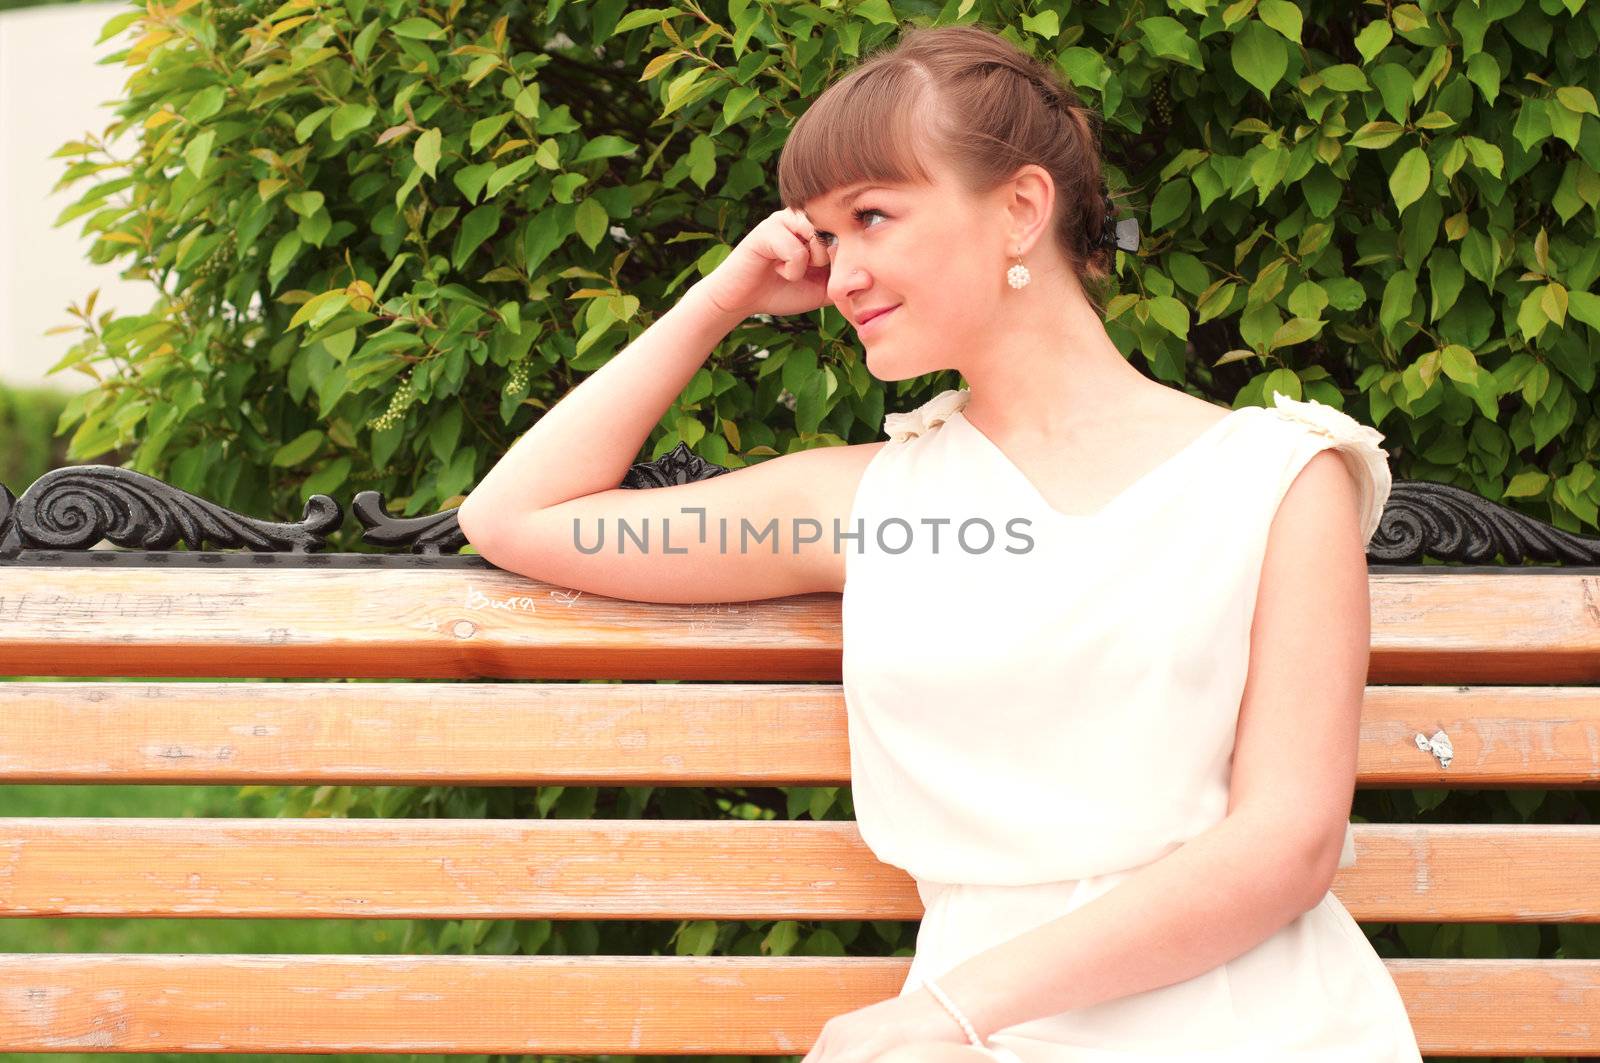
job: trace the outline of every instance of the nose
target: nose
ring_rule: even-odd
[[[827,293],[830,300],[837,306],[842,308],[850,306],[855,294],[867,286],[866,275],[848,261],[842,252],[836,252],[834,260],[831,265],[827,285]]]

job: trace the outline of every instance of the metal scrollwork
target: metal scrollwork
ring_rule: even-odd
[[[1506,566],[1522,565],[1530,560],[1589,566],[1600,563],[1600,538],[1576,535],[1455,486],[1425,481],[1395,481],[1367,553],[1374,562],[1390,564],[1418,564],[1424,555],[1441,561],[1491,565],[1502,555]]]
[[[352,501],[352,512],[364,529],[361,541],[372,545],[395,548],[408,548],[414,553],[435,555],[458,550],[468,542],[459,530],[456,509],[415,517],[396,517],[388,514],[381,491],[367,490],[358,493]]]
[[[0,484],[0,558],[15,558],[22,549],[87,550],[103,539],[119,546],[147,550],[165,550],[181,540],[192,550],[201,550],[208,543],[221,547],[246,547],[253,551],[303,553],[318,550],[342,521],[342,506],[330,496],[318,493],[306,500],[303,519],[295,523],[270,522],[242,515],[145,474],[125,468],[96,464],[57,468],[40,477],[18,498]]]
[[[686,444],[679,442],[674,449],[654,460],[632,464],[620,486],[632,489],[651,488],[699,481],[729,472],[728,468],[709,462],[690,451]]]
[[[363,490],[352,501],[352,511],[364,529],[363,543],[394,548],[406,547],[417,553],[432,555],[455,552],[468,542],[460,531],[455,509],[431,515],[407,518],[393,517],[386,511],[381,492]],[[681,441],[674,449],[654,460],[631,464],[620,485],[624,488],[644,489],[698,481],[731,471],[696,455]]]
[[[306,500],[304,519],[295,523],[270,522],[242,515],[142,473],[107,465],[80,465],[48,471],[18,498],[0,484],[0,562],[17,563],[23,550],[34,560],[71,564],[75,557],[138,562],[138,555],[88,550],[103,539],[122,547],[163,552],[181,540],[191,553],[173,552],[152,560],[193,558],[198,561],[271,564],[275,556],[300,555],[295,564],[385,563],[384,554],[315,554],[343,521],[340,503],[321,493]],[[1376,532],[1368,547],[1368,559],[1378,564],[1415,565],[1426,557],[1449,563],[1516,566],[1536,562],[1571,565],[1600,565],[1600,539],[1568,532],[1455,486],[1423,481],[1395,481]],[[381,491],[359,491],[351,505],[368,545],[426,556],[409,564],[481,563],[481,558],[456,554],[466,543],[453,510],[413,517],[395,517],[386,511]],[[630,465],[620,486],[640,489],[696,482],[732,471],[697,456],[681,441],[673,450],[653,460]],[[229,556],[208,547],[246,547],[250,553]]]

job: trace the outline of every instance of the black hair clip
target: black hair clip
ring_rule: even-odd
[[[1136,252],[1140,245],[1140,232],[1137,220],[1133,218],[1128,218],[1118,221],[1115,217],[1115,205],[1108,193],[1103,197],[1106,210],[1101,229],[1101,246],[1110,249],[1120,249],[1131,252]]]

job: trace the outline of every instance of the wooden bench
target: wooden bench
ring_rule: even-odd
[[[0,495],[0,672],[8,676],[123,677],[123,682],[8,682],[0,733],[0,782],[655,787],[845,786],[849,778],[837,595],[710,605],[656,605],[575,593],[497,570],[462,547],[452,512],[396,520],[371,491],[352,502],[373,553],[316,553],[344,513],[332,498],[314,496],[298,524],[245,518],[127,469],[83,465],[49,472],[20,496]],[[851,821],[788,821],[774,820],[0,818],[0,916],[572,920],[918,920],[923,912],[911,878],[871,856]],[[171,954],[0,954],[0,1051],[683,1054],[803,1055],[827,1018],[898,993],[910,956],[449,955],[403,956],[187,954],[176,940]],[[1373,646],[1360,749],[1360,787],[1595,787],[1600,781],[1600,546],[1448,486],[1397,482],[1372,549]],[[1340,872],[1334,891],[1362,922],[1600,922],[1600,826],[1357,823],[1357,864]],[[1600,960],[1387,959],[1428,1055],[1600,1055]],[[675,482],[720,472],[681,449],[630,471],[628,486]],[[155,677],[277,677],[310,682],[176,683]],[[349,676],[425,680],[387,684],[325,682]]]

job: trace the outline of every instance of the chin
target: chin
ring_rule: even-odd
[[[863,347],[865,367],[873,377],[886,382],[895,382],[912,379],[949,367],[945,365],[929,363],[925,360],[910,361],[882,351],[878,345],[871,345]]]

